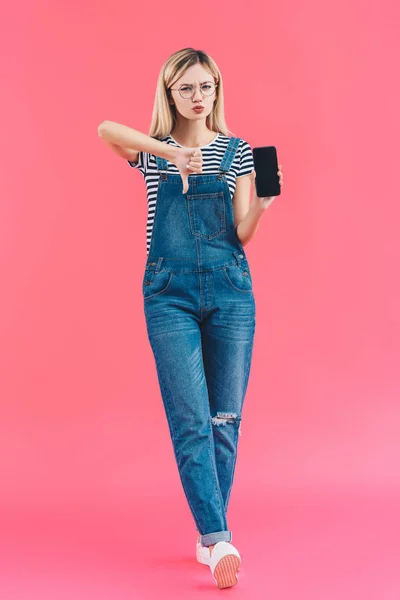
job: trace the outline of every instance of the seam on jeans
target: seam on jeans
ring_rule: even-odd
[[[219,508],[225,519],[225,525],[227,526],[225,510],[224,510],[221,502],[222,494],[220,489],[218,476],[215,459],[215,453],[210,445],[213,443],[213,432],[211,422],[210,424],[210,434],[208,442],[208,447],[211,461],[213,469],[215,484],[215,490],[217,494],[219,504]]]
[[[247,294],[251,294],[253,291],[252,287],[249,289],[242,289],[238,288],[235,286],[234,285],[230,279],[226,269],[225,267],[222,269],[227,280],[230,286],[236,291],[241,292]],[[250,282],[252,285],[251,279]]]
[[[172,443],[174,455],[178,470],[179,475],[184,493],[191,511],[192,515],[197,526],[200,531],[200,523],[197,518],[196,513],[191,503],[187,492],[185,486],[179,466],[179,462],[177,452],[175,447],[176,431],[176,426],[171,407],[171,403],[169,401],[169,395],[167,387],[160,368],[160,380],[161,386],[163,391],[164,401],[167,405],[166,409],[166,415],[167,419],[171,424]],[[153,348],[155,353],[156,359],[158,362],[158,354],[153,344],[151,344]]]
[[[223,504],[221,501],[222,497],[222,493],[220,488],[216,462],[215,455],[215,450],[211,447],[214,442],[214,434],[210,415],[209,417],[209,431],[208,448],[212,466],[214,476],[215,484],[215,489],[217,494],[219,505],[220,511],[225,519],[225,525],[227,528],[227,521],[225,511],[223,508]],[[201,358],[203,371],[205,374],[205,369],[203,356],[201,354]]]
[[[235,259],[220,266],[208,268],[201,268],[198,263],[198,269],[192,270],[181,270],[174,267],[174,268],[163,267],[159,272],[174,272],[174,274],[179,273],[189,274],[194,273],[213,272],[217,272],[225,268],[237,265],[237,260]],[[146,270],[151,272],[155,270],[147,267],[146,266]],[[184,258],[180,259],[173,259],[176,260],[187,260]],[[164,261],[165,263],[165,258]]]
[[[243,394],[242,401],[240,409],[241,419],[243,419],[243,411],[244,401],[246,396],[250,371],[252,355],[254,344],[254,329],[253,331],[251,341],[251,346],[249,351],[248,358],[246,365],[246,372],[244,385],[243,390]],[[230,485],[228,491],[225,506],[225,511],[227,511],[229,501],[232,489],[233,484],[236,465],[238,452],[238,448],[239,430],[237,430],[236,437],[236,443],[235,441],[236,450],[234,464],[232,470],[232,477]],[[240,429],[241,422],[240,420],[239,425]]]
[[[170,274],[170,276],[166,285],[163,289],[158,292],[154,292],[156,293],[149,295],[151,296],[145,296],[143,297],[144,301],[149,301],[147,300],[151,299],[156,296],[160,295],[164,293],[168,290],[170,286],[175,273],[173,272],[175,271],[171,271]]]
[[[166,410],[167,421],[170,421],[171,425],[172,441],[174,441],[176,434],[176,426],[175,421],[172,415],[171,406],[169,399],[169,394],[168,390],[162,371],[161,366],[161,362],[159,358],[158,350],[156,350],[156,345],[152,343],[150,337],[150,343],[152,347],[158,367],[157,369],[160,381],[161,387],[161,392],[164,397],[164,399],[168,406],[168,410]]]
[[[217,192],[209,194],[205,193],[191,194],[192,200],[188,197],[187,205],[189,217],[189,221],[191,232],[194,237],[198,237],[209,240],[213,239],[219,236],[227,230],[226,221],[226,217],[224,197],[224,190]],[[221,215],[221,224],[220,229],[210,234],[205,233],[201,233],[198,228],[198,222],[196,219],[195,210],[194,206],[191,206],[190,203],[197,196],[204,196],[214,198],[218,201],[218,207],[222,210]]]
[[[217,493],[219,504],[219,508],[225,519],[225,524],[227,527],[227,523],[225,511],[221,502],[222,497],[222,493],[220,488],[215,455],[215,449],[212,448],[212,444],[214,444],[214,435],[213,428],[211,420],[211,416],[209,416],[209,433],[208,448],[214,475],[215,485],[215,489]],[[203,356],[201,356],[203,372],[205,373],[205,368]]]
[[[179,463],[177,453],[174,445],[174,452],[176,463],[177,463],[178,471],[182,486],[185,496],[191,511],[193,517],[197,527],[200,532],[200,521],[199,521],[195,511],[189,497],[189,495],[186,489],[179,466]]]
[[[200,534],[201,538],[200,542],[202,543],[202,539],[205,538],[206,538],[209,536],[213,536],[221,533],[228,534],[229,541],[233,540],[232,539],[232,532],[228,529],[224,530],[222,530],[217,532],[213,532],[206,534]],[[202,544],[203,546],[205,545],[203,544]]]
[[[231,493],[234,479],[235,472],[238,453],[238,439],[239,437],[237,428],[235,428],[235,456],[232,468],[232,475],[230,483],[228,489],[225,505],[225,513],[227,510]],[[239,423],[239,428],[240,426],[240,421]]]

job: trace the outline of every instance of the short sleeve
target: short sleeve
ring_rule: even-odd
[[[242,140],[240,146],[240,166],[239,171],[237,177],[242,177],[248,175],[252,173],[254,169],[253,153],[250,145],[244,140]]]
[[[138,156],[138,160],[139,161],[135,162],[129,160],[127,161],[129,165],[133,168],[137,168],[142,174],[145,174],[147,170],[148,164],[149,156],[147,152],[140,151]]]

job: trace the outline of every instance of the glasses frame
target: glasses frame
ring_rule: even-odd
[[[169,90],[178,91],[180,95],[183,99],[192,99],[195,93],[197,86],[195,86],[193,92],[191,96],[186,98],[187,97],[182,96],[181,92],[181,88],[184,87],[188,86],[188,84],[183,84],[178,88],[169,88]],[[203,85],[206,83],[213,83],[214,87],[214,92],[208,95],[203,93],[202,89],[201,91],[201,86],[199,87],[201,95],[204,97],[211,97],[217,89],[219,82],[217,83],[209,82],[205,82]]]

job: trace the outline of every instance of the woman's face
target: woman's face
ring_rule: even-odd
[[[203,95],[200,90],[200,86],[204,86],[203,89],[206,92],[210,91],[210,84],[215,84],[214,77],[199,63],[188,68],[179,80],[175,81],[171,87],[173,88],[170,92],[172,96],[171,104],[175,104],[177,112],[189,120],[199,120],[204,119],[212,112],[214,103],[216,99],[216,90],[210,95]],[[182,85],[184,89],[192,85],[193,97],[183,98],[178,90]],[[192,109],[196,106],[204,106],[203,111],[196,112]],[[188,95],[190,90],[185,89]]]

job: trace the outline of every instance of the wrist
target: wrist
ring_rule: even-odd
[[[177,158],[181,152],[181,148],[168,144],[165,144],[167,147],[165,151],[166,156],[164,157],[170,162],[175,163]]]
[[[255,190],[253,196],[250,206],[250,210],[252,210],[253,214],[260,215],[262,215],[265,211],[265,203],[263,198],[259,198],[256,194]]]

